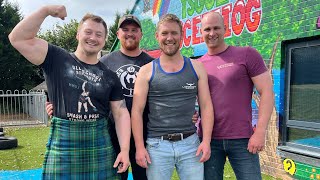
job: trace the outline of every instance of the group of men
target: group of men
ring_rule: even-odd
[[[238,179],[261,179],[258,152],[263,150],[267,125],[270,118],[273,105],[272,80],[260,55],[254,48],[229,46],[224,41],[225,28],[223,18],[219,13],[213,12],[207,13],[201,20],[201,33],[209,51],[201,59],[195,60],[182,56],[179,49],[183,34],[180,18],[172,14],[163,15],[156,26],[156,35],[161,51],[160,58],[154,59],[139,49],[142,32],[140,21],[134,15],[126,15],[119,19],[117,35],[120,42],[120,49],[98,59],[97,55],[104,45],[107,34],[107,26],[101,17],[90,14],[85,15],[79,24],[77,35],[78,47],[74,53],[70,53],[41,39],[35,37],[45,17],[51,16],[63,19],[67,16],[66,7],[58,5],[51,5],[42,7],[24,19],[14,28],[9,36],[10,42],[26,59],[42,68],[47,82],[49,98],[51,105],[47,106],[48,112],[52,111],[51,131],[48,142],[43,167],[43,179],[127,179],[128,173],[127,168],[131,164],[134,179],[169,180],[175,167],[181,179],[223,179],[223,169],[227,156]],[[253,133],[251,122],[251,97],[254,86],[260,94],[259,115],[257,127]],[[199,117],[194,115],[196,98],[199,102],[201,119],[200,134],[196,134],[196,127],[192,120]],[[130,144],[131,126],[133,137]]]

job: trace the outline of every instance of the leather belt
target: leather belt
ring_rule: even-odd
[[[168,134],[160,137],[162,141],[163,140],[176,141],[178,141],[182,140],[194,134],[194,132],[190,132],[188,133],[178,133]]]

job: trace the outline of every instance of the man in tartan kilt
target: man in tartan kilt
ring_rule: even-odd
[[[131,128],[130,118],[123,95],[120,82],[116,74],[110,70],[97,59],[98,52],[104,47],[107,34],[107,25],[101,17],[90,14],[85,15],[79,24],[77,35],[78,45],[75,53],[70,53],[63,49],[36,37],[41,25],[46,17],[50,16],[64,19],[67,15],[66,8],[61,5],[49,5],[40,8],[17,24],[10,34],[9,39],[12,45],[28,60],[32,63],[41,67],[44,73],[48,88],[49,99],[55,108],[53,112],[53,117],[51,123],[51,129],[47,145],[47,149],[43,166],[43,179],[119,179],[118,173],[125,172],[129,165],[129,148]],[[116,128],[121,150],[117,157],[113,149],[108,130],[108,117],[110,110],[115,120]]]

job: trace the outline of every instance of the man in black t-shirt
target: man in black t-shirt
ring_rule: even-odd
[[[77,35],[78,45],[75,52],[71,54],[65,50],[59,47],[50,44],[45,40],[37,38],[36,35],[45,18],[49,16],[57,17],[63,19],[67,16],[66,8],[61,5],[48,5],[39,9],[21,21],[12,31],[9,36],[10,43],[30,62],[41,67],[44,73],[48,88],[49,99],[55,107],[51,124],[51,128],[43,169],[42,179],[119,179],[117,172],[121,173],[127,170],[129,163],[130,129],[131,130],[129,113],[126,106],[118,77],[97,59],[98,52],[103,48],[107,34],[107,25],[101,17],[90,14],[85,15],[79,24]],[[121,150],[116,157],[110,141],[110,137],[107,129],[109,112],[112,111],[121,147]]]
[[[111,70],[116,73],[120,81],[122,88],[122,92],[124,96],[128,110],[131,111],[133,94],[133,90],[136,77],[140,67],[152,61],[154,59],[139,48],[139,44],[142,37],[141,23],[135,16],[131,15],[125,15],[119,19],[118,27],[117,36],[120,41],[120,50],[112,52],[102,57],[102,58],[99,60]],[[136,164],[135,155],[135,147],[133,137],[130,142],[130,150],[129,154],[132,170],[133,178],[140,180],[147,180],[146,173],[145,169]],[[120,147],[119,142],[116,131],[114,119],[112,114],[110,112],[109,117],[109,134],[110,134],[112,143],[116,152],[116,153],[120,152]],[[46,107],[48,115],[51,115],[53,110],[53,105],[48,102]],[[128,176],[128,170],[120,174],[122,180],[127,180]],[[148,120],[148,111],[146,106],[146,110],[144,112],[144,117],[145,128]],[[85,101],[83,96],[81,101],[79,97],[79,107],[83,100],[84,103]],[[146,130],[144,130],[144,136],[146,140]]]
[[[131,15],[125,15],[120,18],[118,26],[117,36],[120,42],[120,50],[112,52],[109,54],[102,57],[100,61],[107,66],[116,73],[121,82],[123,94],[125,98],[127,107],[130,113],[132,106],[133,90],[136,77],[140,67],[152,61],[154,59],[146,53],[140,50],[139,45],[142,36],[141,23],[135,16]],[[146,180],[146,170],[138,165],[136,164],[135,155],[135,147],[133,138],[131,138],[130,147],[130,151],[129,155],[132,169],[133,178],[139,180]],[[119,145],[114,126],[111,126],[109,130],[116,151],[119,150]],[[145,110],[143,119],[144,119],[145,126],[149,118],[147,116],[148,110]],[[122,180],[127,180],[128,175],[128,171],[121,174]],[[144,136],[146,140],[146,130],[144,130]],[[111,114],[111,119],[113,119]]]

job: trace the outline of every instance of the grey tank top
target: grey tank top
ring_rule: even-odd
[[[161,68],[159,59],[155,59],[153,62],[153,66],[152,75],[149,84],[148,102],[149,106],[149,121],[147,126],[148,130],[148,137],[159,137],[171,133],[187,133],[196,131],[196,127],[192,121],[192,117],[195,111],[195,103],[198,90],[198,77],[193,67],[189,58],[184,57],[184,64],[182,69],[178,72],[168,73]]]

